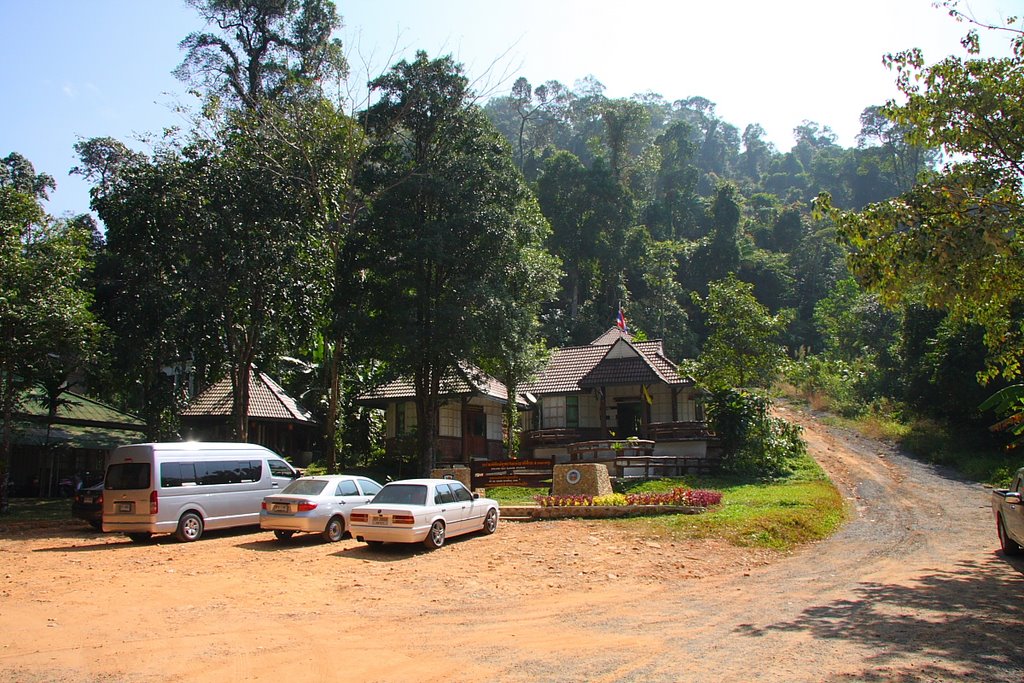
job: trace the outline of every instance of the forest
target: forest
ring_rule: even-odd
[[[323,424],[320,459],[328,470],[365,463],[380,451],[380,418],[353,402],[366,389],[398,376],[414,378],[421,425],[438,410],[440,380],[469,359],[513,389],[528,380],[552,347],[587,343],[613,325],[620,307],[638,337],[664,340],[667,354],[710,391],[734,387],[788,392],[844,416],[942,425],[989,449],[1011,442],[1021,423],[1020,359],[1024,350],[1024,255],[1020,233],[1024,168],[1024,39],[1015,21],[985,26],[946,3],[952,20],[965,22],[964,54],[927,65],[915,49],[885,57],[905,101],[865,104],[855,148],[841,147],[828,125],[807,120],[795,129],[792,149],[776,150],[756,123],[741,130],[717,115],[715,103],[696,95],[675,99],[651,92],[613,99],[594,75],[573,83],[515,81],[509,94],[482,100],[452,57],[424,54],[398,62],[370,82],[372,101],[352,104],[330,87],[348,72],[342,44],[332,36],[341,20],[331,0],[192,0],[212,31],[184,36],[177,76],[199,95],[187,127],[163,132],[150,154],[108,137],[78,142],[79,173],[91,182],[91,214],[57,220],[42,207],[55,181],[14,150],[0,163],[0,390],[4,463],[10,451],[10,419],[25,386],[42,386],[52,407],[72,388],[142,417],[152,440],[175,438],[189,379],[198,390],[228,375],[234,384],[236,437],[245,441],[248,376],[254,366],[278,378]],[[1007,40],[1011,56],[982,59],[980,40]],[[423,429],[418,452],[428,453],[432,435]],[[1010,436],[987,429],[1001,418]]]

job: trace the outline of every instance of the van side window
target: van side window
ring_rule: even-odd
[[[268,460],[271,476],[293,478],[293,470],[286,462],[279,460]]]
[[[194,463],[188,462],[165,462],[160,465],[161,479],[161,487],[167,487],[193,486],[197,483]]]
[[[239,460],[221,461],[198,462],[194,463],[195,479],[198,485],[211,485],[241,483],[258,481],[261,473],[261,467],[259,461]]]

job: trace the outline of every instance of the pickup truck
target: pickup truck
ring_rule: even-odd
[[[997,527],[997,531],[1002,549],[1006,555],[1021,555],[1024,544],[1024,467],[1016,472],[1011,488],[992,491],[992,507]]]

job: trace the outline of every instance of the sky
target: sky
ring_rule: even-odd
[[[535,86],[551,79],[570,86],[589,75],[604,84],[608,98],[655,92],[672,101],[699,95],[715,103],[718,116],[742,131],[749,123],[758,123],[780,151],[792,148],[792,130],[806,120],[832,128],[842,146],[854,146],[862,109],[897,97],[894,73],[883,67],[882,56],[913,47],[922,48],[927,64],[963,51],[959,42],[967,30],[929,0],[779,0],[773,3],[762,0],[634,0],[627,2],[567,0],[335,0],[345,25],[339,33],[352,67],[353,91],[400,59],[423,49],[432,57],[449,54],[463,64],[476,92],[484,96],[507,94],[515,78],[523,76]],[[186,123],[173,105],[196,102],[171,72],[184,57],[177,43],[191,32],[205,29],[200,16],[182,0],[0,0],[0,153],[18,152],[58,183],[45,208],[56,217],[89,211],[88,182],[68,173],[77,161],[73,147],[77,140],[109,135],[141,151],[152,149],[140,139]],[[1007,15],[1024,13],[1022,0],[971,0],[960,5],[988,23],[1001,23]],[[1008,39],[983,33],[985,54],[1007,54]]]

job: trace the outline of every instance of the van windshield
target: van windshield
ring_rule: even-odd
[[[125,463],[111,464],[107,469],[105,481],[105,490],[134,490],[150,488],[151,476],[151,463]]]

